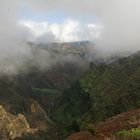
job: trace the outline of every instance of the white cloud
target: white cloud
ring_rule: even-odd
[[[66,42],[69,41],[75,41],[80,40],[79,35],[78,37],[78,32],[80,29],[80,23],[77,21],[71,19],[67,19],[62,25],[60,25],[61,30],[59,36],[58,35],[58,40]],[[60,39],[59,37],[60,35]]]
[[[34,41],[37,39],[42,37],[44,40],[46,35],[47,38],[48,37],[50,33],[50,36],[54,35],[54,41],[59,42],[68,42],[73,41],[90,40],[94,40],[99,37],[100,34],[102,29],[102,26],[100,26],[93,24],[84,24],[84,25],[79,22],[79,21],[71,19],[66,19],[62,24],[54,23],[50,24],[47,22],[37,22],[29,20],[22,20],[18,21],[18,25],[21,26],[23,26],[29,29],[31,34],[30,34],[28,38],[30,41]],[[49,40],[50,41],[52,41],[52,40],[53,39]],[[39,43],[41,43],[40,41]]]
[[[22,64],[22,61],[30,55],[30,49],[26,45],[26,41],[28,40],[40,42],[55,41],[65,41],[88,40],[92,40],[97,39],[95,43],[97,47],[101,52],[109,54],[122,51],[133,51],[140,50],[140,0],[0,0],[0,36],[0,71],[12,66],[13,70],[17,65]],[[70,17],[75,19],[79,19],[79,21],[72,20],[65,20],[63,24],[53,23],[51,24],[46,21],[45,22],[25,21],[19,21],[17,27],[17,21],[23,18],[33,19],[34,18],[38,18],[35,20],[40,20],[38,15],[41,15],[45,20],[47,16],[57,20],[61,17],[61,12],[64,19],[63,14],[67,17]],[[104,29],[101,25],[89,23],[93,21],[103,23]],[[59,16],[56,15],[51,13],[58,13]],[[82,20],[85,19],[85,21]]]
[[[18,25],[21,25],[27,27],[35,37],[41,36],[42,34],[46,33],[47,30],[48,32],[48,23],[46,22],[35,22],[30,20],[24,21],[25,20],[20,20],[18,23]]]
[[[123,51],[135,51],[140,50],[140,0],[31,0],[25,1],[28,3],[28,7],[32,8],[33,10],[38,12],[41,13],[46,13],[54,11],[61,11],[67,14],[71,17],[83,17],[87,22],[89,18],[91,21],[92,19],[102,23],[104,27],[104,29],[101,35],[100,36],[100,32],[96,33],[95,37],[101,36],[100,37],[96,42],[95,42],[100,51],[111,53]],[[87,34],[92,34],[88,32]],[[83,35],[84,37],[85,39],[85,35]]]

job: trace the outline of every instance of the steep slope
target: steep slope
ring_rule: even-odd
[[[26,98],[32,98],[38,101],[41,106],[48,114],[49,112],[49,108],[52,106],[54,99],[61,95],[64,90],[67,89],[86,71],[87,71],[88,67],[89,67],[87,62],[82,65],[77,65],[77,63],[70,62],[66,62],[68,63],[53,65],[50,69],[42,70],[34,66],[29,69],[27,73],[20,73],[15,77],[16,87],[19,92],[17,93]]]
[[[119,60],[110,64],[102,64],[95,66],[88,71],[85,75],[83,75],[79,81],[61,96],[58,100],[54,106],[52,110],[52,116],[53,120],[54,120],[60,124],[64,124],[66,132],[64,132],[64,136],[74,131],[79,130],[74,128],[85,129],[88,125],[88,124],[97,122],[105,120],[105,119],[120,113],[140,107],[140,54],[139,52],[126,58],[119,59]],[[78,101],[80,96],[80,102]],[[72,111],[76,108],[76,111]],[[84,107],[86,109],[83,111]]]
[[[42,138],[45,134],[48,137],[54,137],[55,134],[56,136],[57,130],[56,128],[55,130],[54,124],[51,122],[46,113],[38,103],[38,102],[30,98],[24,98],[24,97],[19,94],[21,94],[19,90],[17,89],[15,79],[14,77],[4,76],[1,75],[0,80],[0,105],[1,105],[5,108],[6,112],[11,113],[9,114],[16,115],[21,114],[25,116],[28,123],[31,128],[36,129],[42,134],[43,133]],[[48,131],[49,132],[52,131],[49,135]],[[54,138],[57,139],[57,136]]]
[[[34,44],[30,44],[32,56],[33,57],[26,62],[25,63],[25,69],[27,70],[22,69],[24,70],[19,71],[18,75],[16,75],[15,80],[17,86],[16,87],[18,90],[20,95],[26,98],[28,97],[37,100],[43,109],[49,114],[50,107],[51,107],[54,101],[54,99],[61,95],[64,90],[70,88],[71,85],[82,75],[89,69],[89,63],[87,58],[89,51],[88,53],[88,48],[91,44],[88,42],[72,42],[70,43],[60,43],[40,44],[38,45]]]
[[[33,57],[30,58],[25,62],[24,67],[20,69],[16,75],[12,75],[0,74],[0,104],[4,107],[6,111],[14,115],[23,114],[26,118],[31,128],[36,128],[39,130],[36,134],[23,137],[23,139],[31,138],[36,139],[44,139],[49,138],[49,140],[58,139],[56,126],[51,122],[48,116],[50,115],[50,108],[53,104],[54,100],[61,95],[64,90],[69,88],[71,84],[75,82],[89,67],[89,63],[87,61],[85,57],[84,52],[86,52],[86,47],[90,44],[87,42],[74,42],[76,43],[53,44],[42,45],[42,44],[35,46],[30,44],[31,46],[31,50]]]
[[[33,133],[37,130],[34,129],[31,129],[29,125],[26,120],[26,119],[23,115],[19,114],[18,116],[15,116],[11,114],[6,112],[4,108],[1,105],[0,108],[0,136],[1,140],[5,140],[14,139],[17,137],[22,137],[23,134],[26,135],[29,133]]]
[[[108,119],[104,122],[93,124],[91,125],[94,130],[94,133],[89,132],[87,131],[83,131],[73,134],[66,139],[68,140],[98,140],[96,139],[101,140],[134,140],[139,139],[140,135],[140,127],[139,129],[140,123],[140,114],[139,116],[140,111],[139,108],[138,110],[134,110],[127,112],[123,113]],[[131,134],[132,130],[133,132],[131,136]],[[90,130],[91,132],[91,127]]]

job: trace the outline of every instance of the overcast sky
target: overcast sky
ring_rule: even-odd
[[[29,56],[30,49],[25,45],[25,41],[29,41],[37,43],[58,42],[65,42],[76,41],[89,40],[94,42],[99,50],[105,53],[111,53],[123,51],[135,51],[140,49],[140,0],[0,0],[0,57],[0,62],[3,63],[5,59],[9,63],[19,63],[23,60],[21,56]],[[19,56],[18,62],[14,60]]]
[[[138,49],[140,42],[139,36],[140,32],[140,7],[140,0],[78,0],[11,0],[0,0],[0,11],[1,23],[0,28],[1,34],[5,35],[4,40],[9,40],[11,36],[13,37],[17,37],[21,39],[23,38],[27,40],[35,41],[35,40],[47,42],[50,41],[56,41],[65,42],[69,41],[90,40],[100,40],[97,41],[99,45],[106,48],[108,46],[110,50],[112,46],[116,50],[121,49],[123,46],[124,49],[133,47],[134,49]],[[21,33],[21,38],[19,36]]]

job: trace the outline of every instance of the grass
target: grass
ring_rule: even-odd
[[[60,96],[62,93],[61,91],[55,89],[41,88],[37,88],[33,87],[32,89],[34,94],[46,94],[47,96],[56,97]]]
[[[122,130],[117,132],[117,136],[120,137],[127,138],[140,139],[140,128],[134,128],[130,130]]]

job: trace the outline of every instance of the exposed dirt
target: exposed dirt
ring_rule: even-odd
[[[95,127],[96,132],[95,133],[93,136],[90,132],[82,131],[78,133],[73,134],[66,139],[69,140],[118,140],[118,138],[115,138],[115,133],[120,130],[126,129],[137,128],[139,125],[140,127],[140,109],[136,110],[134,110],[124,113],[118,115],[114,117],[110,118],[104,122],[96,124]]]

